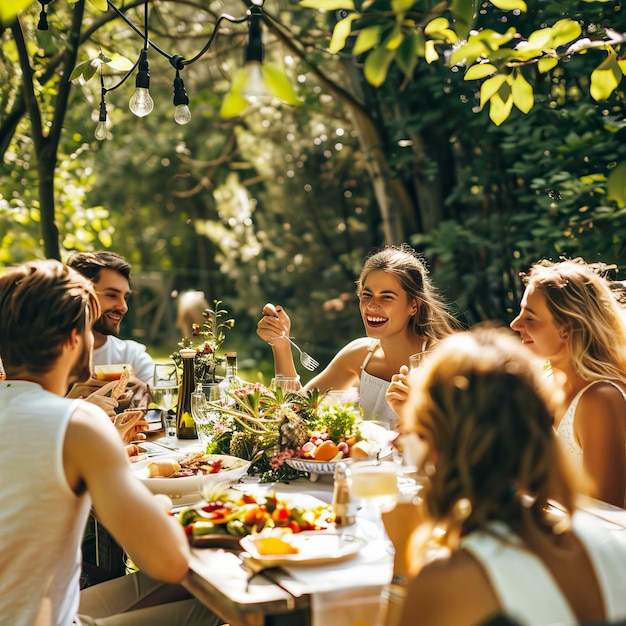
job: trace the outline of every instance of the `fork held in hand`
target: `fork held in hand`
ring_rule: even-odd
[[[312,357],[307,353],[302,350],[291,338],[286,335],[283,335],[297,350],[299,352],[301,364],[309,371],[313,371],[319,367],[319,363]]]

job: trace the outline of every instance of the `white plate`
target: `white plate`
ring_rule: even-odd
[[[352,535],[342,534],[334,534],[317,531],[306,531],[298,533],[281,535],[281,539],[297,548],[298,552],[294,554],[266,555],[259,555],[254,539],[256,535],[248,535],[240,540],[241,547],[255,560],[268,566],[291,565],[303,565],[320,564],[349,558],[354,556],[368,544],[364,539]]]
[[[392,455],[391,441],[397,436],[396,432],[389,430],[378,424],[372,422],[364,421],[359,423],[359,427],[362,437],[373,444],[374,455],[370,458],[386,459]],[[308,472],[314,475],[321,475],[334,474],[335,468],[338,461],[320,461],[309,459],[292,457],[284,460],[288,465],[298,471]],[[352,462],[351,458],[341,459],[342,462]]]
[[[146,484],[152,492],[164,494],[175,500],[182,497],[200,493],[201,482],[204,488],[213,484],[230,484],[235,483],[246,474],[250,466],[250,462],[239,458],[226,455],[207,455],[207,462],[222,460],[224,468],[228,468],[212,474],[205,474],[200,479],[197,475],[186,477],[173,478],[163,477],[150,478],[147,467],[154,459],[147,459],[132,465],[133,473]],[[160,455],[159,460],[169,458],[179,461],[192,452],[189,448],[185,453],[179,452],[172,452],[166,455]]]

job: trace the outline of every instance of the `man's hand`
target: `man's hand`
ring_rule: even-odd
[[[147,438],[144,432],[149,426],[145,419],[145,410],[129,410],[118,414],[115,418],[114,423],[120,436],[125,444],[129,444],[133,441]]]
[[[113,387],[117,381],[103,381],[92,377],[85,381],[74,384],[66,395],[69,398],[81,398],[85,399],[91,394],[100,390],[104,387],[106,387],[105,393],[109,392]]]
[[[126,391],[118,398],[119,409],[124,410],[131,408],[147,408],[151,400],[151,393],[148,385],[132,374],[126,387]]]
[[[100,407],[110,416],[114,416],[119,403],[108,395],[115,385],[117,381],[107,382],[101,381],[94,379],[89,379],[88,381],[74,385],[68,394],[68,397],[85,399],[87,401]]]

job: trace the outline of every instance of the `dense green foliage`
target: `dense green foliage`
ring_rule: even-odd
[[[342,343],[362,332],[353,286],[366,253],[382,244],[409,241],[423,252],[444,295],[468,323],[487,318],[509,320],[521,294],[518,273],[539,257],[565,254],[623,264],[624,208],[608,193],[607,178],[626,158],[623,137],[624,96],[621,82],[600,105],[590,94],[590,77],[608,52],[593,48],[544,73],[531,63],[521,70],[533,90],[533,107],[523,114],[516,106],[498,127],[489,119],[489,108],[480,106],[481,80],[465,80],[461,69],[446,65],[445,44],[438,44],[439,61],[415,63],[408,78],[406,68],[389,64],[384,81],[375,89],[366,79],[361,62],[348,51],[332,56],[326,51],[338,16],[268,0],[265,39],[267,59],[282,66],[296,87],[301,102],[296,108],[264,103],[231,120],[219,117],[221,103],[233,71],[240,66],[246,27],[230,26],[217,38],[207,58],[183,71],[193,119],[186,127],[172,121],[172,66],[156,54],[150,54],[151,92],[156,105],[152,115],[138,120],[126,108],[133,80],[108,93],[109,139],[100,143],[93,138],[100,97],[98,74],[84,84],[72,84],[62,116],[58,97],[73,67],[103,53],[111,59],[116,52],[134,61],[141,44],[120,21],[86,6],[76,60],[66,69],[60,57],[80,1],[73,7],[61,1],[48,5],[50,31],[35,31],[38,4],[21,15],[19,32],[14,28],[1,35],[0,72],[9,78],[0,85],[0,265],[49,254],[43,240],[51,234],[42,228],[42,163],[52,163],[54,204],[60,257],[71,250],[109,247],[127,256],[136,270],[136,293],[128,328],[144,329],[143,339],[176,347],[172,293],[188,288],[203,288],[209,300],[220,299],[238,322],[227,347],[257,358],[270,350],[255,337],[254,327],[266,300],[283,304],[293,318],[293,332],[301,346],[324,363]],[[242,15],[242,3],[170,6],[166,1],[151,12],[151,36],[166,49],[190,56],[203,45],[219,11]],[[601,5],[603,26],[626,31],[619,3],[579,2],[574,9],[586,23],[597,23]],[[516,29],[531,34],[548,15],[551,24],[569,8],[556,1],[529,4],[529,11],[516,16]],[[35,70],[32,86],[36,108],[24,101],[31,83],[19,51],[18,33],[23,33],[29,66]],[[502,26],[505,14],[485,3],[479,12],[485,28]],[[51,155],[45,140],[53,127],[59,131],[59,152]],[[112,87],[122,74],[104,66],[104,84]],[[169,301],[164,311],[157,312],[156,298]],[[129,12],[139,24],[143,12]]]

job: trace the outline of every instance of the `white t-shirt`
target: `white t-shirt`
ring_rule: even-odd
[[[151,386],[153,384],[154,368],[154,361],[150,355],[146,352],[146,346],[135,341],[131,340],[123,340],[109,334],[103,346],[93,350],[93,365],[111,365],[115,364],[128,363],[132,366],[135,375],[138,379]]]
[[[77,497],[67,483],[63,463],[63,448],[67,426],[71,416],[80,403],[88,413],[103,412],[98,407],[80,400],[67,399],[46,391],[39,384],[23,381],[0,381],[0,474],[3,483],[0,492],[0,614],[2,623],[14,626],[32,626],[38,614],[44,623],[59,626],[71,626],[79,605],[79,579],[81,568],[81,542],[92,499],[87,493]]]

